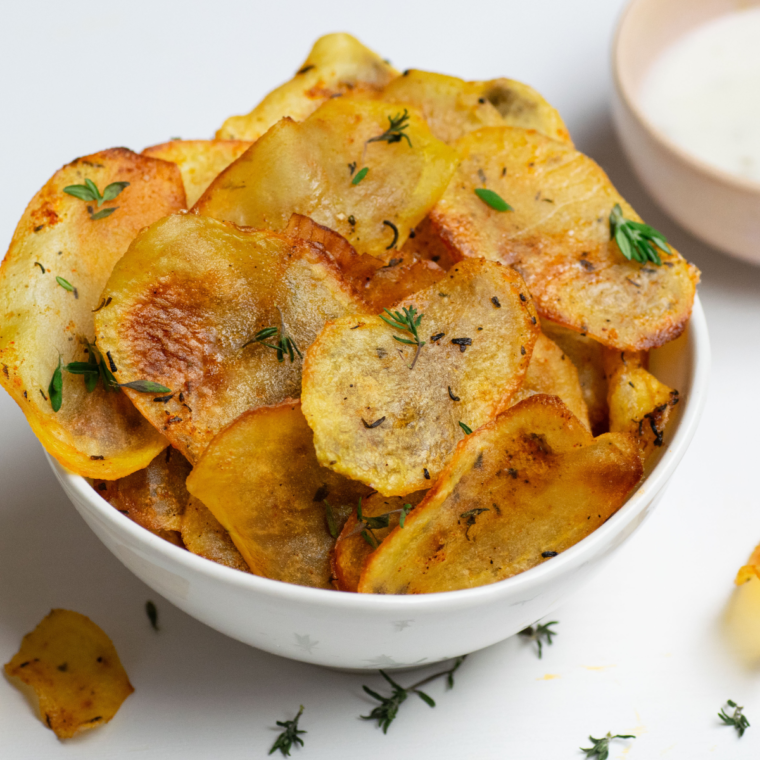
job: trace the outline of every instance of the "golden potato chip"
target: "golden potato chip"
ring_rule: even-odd
[[[241,155],[253,143],[249,141],[237,140],[173,140],[169,142],[149,147],[142,151],[142,155],[175,163],[180,169],[185,190],[187,207],[192,207],[217,175]]]
[[[406,242],[398,252],[393,252],[391,258],[398,257],[429,260],[437,264],[446,271],[462,259],[445,245],[440,235],[427,216],[410,234]]]
[[[97,492],[116,509],[150,531],[159,533],[168,531],[175,532],[180,531],[182,526],[182,517],[189,499],[189,494],[185,486],[185,481],[192,468],[183,455],[171,447],[163,451],[146,468],[116,481],[95,480],[92,485]],[[161,535],[165,538],[175,539],[177,537]]]
[[[454,266],[443,280],[397,305],[393,311],[400,314],[405,307],[413,317],[421,347],[416,345],[412,331],[398,329],[379,316],[341,319],[326,325],[305,358],[302,395],[303,411],[313,431],[318,460],[338,472],[367,484],[384,495],[403,495],[428,487],[443,468],[466,429],[477,429],[503,410],[522,383],[539,330],[533,308],[521,278],[510,268],[482,260],[470,260]]]
[[[369,489],[319,465],[313,447],[313,435],[304,418],[298,401],[289,400],[280,404],[248,411],[221,432],[210,444],[186,482],[189,491],[206,505],[225,528],[254,574],[294,584],[322,588],[331,588],[330,554],[338,534],[359,498],[369,494]]]
[[[735,581],[735,585],[742,585],[751,579],[756,578],[760,579],[760,544],[754,550],[748,559],[747,564],[740,568],[737,574]]]
[[[274,403],[300,394],[301,357],[327,321],[365,308],[340,276],[337,266],[323,251],[305,242],[267,231],[246,230],[205,217],[186,214],[165,218],[140,234],[113,271],[102,297],[111,302],[96,314],[97,341],[103,352],[110,352],[114,374],[122,382],[143,379],[158,382],[172,391],[167,394],[145,394],[127,390],[136,406],[193,464],[217,432],[248,408]]]
[[[296,121],[303,121],[326,100],[339,95],[374,95],[399,74],[393,67],[349,34],[335,33],[323,36],[316,41],[308,57],[293,79],[272,91],[248,115],[234,116],[227,119],[216,135],[218,139],[255,141],[282,118],[289,117]]]
[[[506,127],[477,130],[456,142],[462,161],[447,191],[430,216],[447,243],[462,256],[481,257],[512,265],[522,274],[542,317],[593,337],[606,346],[622,350],[639,350],[657,347],[681,334],[690,316],[699,272],[676,252],[662,255],[663,266],[626,259],[610,236],[610,214],[618,203],[628,220],[641,221],[630,206],[618,194],[602,170],[593,161],[567,145],[528,130]],[[512,210],[498,210],[490,205],[497,198],[511,206]]]
[[[261,229],[284,230],[293,212],[304,215],[340,234],[359,252],[379,256],[403,245],[412,229],[421,222],[443,193],[457,165],[456,151],[433,137],[419,113],[389,102],[339,98],[328,101],[303,122],[280,121],[213,182],[193,208],[195,213]]]
[[[59,739],[70,738],[81,731],[88,730],[109,722],[114,716],[123,702],[134,690],[109,637],[86,616],[65,609],[53,609],[32,632],[24,636],[20,650],[4,667],[8,678],[16,678],[34,689],[39,700],[39,708],[47,726],[53,730]]]
[[[122,392],[107,390],[96,375],[72,374],[59,368],[96,361],[84,341],[94,341],[93,312],[102,306],[101,292],[113,267],[141,228],[186,205],[180,174],[176,166],[119,148],[80,158],[59,170],[31,201],[19,223],[0,271],[0,382],[20,406],[35,434],[50,454],[74,473],[93,478],[118,479],[146,466],[167,444],[167,440],[145,422]],[[98,206],[88,182],[107,200]]]
[[[187,551],[228,567],[250,573],[248,566],[227,532],[211,512],[200,500],[191,496],[182,519],[181,536]]]
[[[364,519],[359,521],[356,511],[349,516],[335,544],[331,561],[332,572],[337,590],[356,592],[364,563],[369,556],[392,530],[399,524],[401,515],[406,514],[424,498],[426,491],[419,491],[403,497],[384,497],[380,494],[373,494],[362,502],[362,514]]]
[[[421,110],[433,134],[439,139],[450,144],[472,131],[485,127],[512,126],[535,130],[551,138],[571,143],[569,134],[558,112],[530,87],[517,81],[503,78],[489,81],[467,82],[452,76],[416,70],[407,70],[384,89],[381,97],[385,100],[411,104]]]
[[[399,255],[377,271],[360,293],[372,312],[378,313],[394,304],[412,297],[415,293],[431,286],[446,277],[446,272],[434,262],[426,259],[419,259],[413,256]]]
[[[620,508],[643,473],[637,443],[628,434],[606,434],[595,439],[557,398],[537,394],[508,410],[459,444],[456,453],[425,499],[407,518],[403,529],[397,527],[367,560],[358,588],[363,593],[408,594],[438,592],[475,587],[499,581],[526,570],[571,547],[592,532]]]
[[[513,398],[512,403],[517,403],[533,395],[542,394],[558,397],[584,426],[590,430],[588,410],[585,403],[576,367],[557,345],[541,333],[535,344],[523,385]]]

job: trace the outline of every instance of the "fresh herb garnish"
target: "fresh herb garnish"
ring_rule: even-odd
[[[494,191],[484,188],[475,188],[474,192],[478,197],[482,201],[495,210],[501,212],[511,211],[514,209]]]
[[[609,218],[611,239],[614,239],[624,257],[629,260],[634,260],[641,263],[651,262],[659,266],[663,265],[658,250],[671,254],[671,250],[665,238],[660,232],[645,224],[627,219],[623,215],[621,205],[615,204]]]
[[[469,435],[473,432],[471,428],[467,425],[461,421],[458,423],[460,427],[463,431],[464,431],[465,435]]]
[[[409,367],[410,370],[414,368],[422,348],[426,342],[420,340],[417,329],[424,314],[417,315],[417,309],[413,306],[408,307],[402,307],[402,312],[397,311],[393,312],[385,308],[384,312],[390,316],[390,319],[381,314],[379,315],[381,319],[394,328],[407,332],[412,336],[413,340],[408,339],[393,335],[393,338],[399,342],[410,345],[416,345],[417,349],[413,360]]]
[[[607,760],[609,756],[609,743],[614,739],[636,739],[636,735],[612,735],[608,732],[605,737],[597,739],[589,735],[589,739],[594,745],[589,748],[579,748],[586,754],[587,758],[597,758],[597,760]]]
[[[412,505],[408,503],[403,505],[400,511],[399,522],[400,527],[403,529],[405,525],[405,521],[408,514],[412,509]]]
[[[59,360],[50,382],[48,389],[49,398],[53,411],[57,413],[60,409],[62,404],[62,359],[59,354]]]
[[[283,756],[290,756],[290,751],[294,744],[304,746],[304,743],[298,734],[304,734],[308,732],[298,728],[298,722],[305,709],[302,704],[294,719],[289,721],[276,721],[276,725],[285,729],[278,737],[272,746],[268,754],[270,755],[279,749]]]
[[[398,242],[398,238],[399,234],[396,225],[391,222],[385,219],[382,224],[391,228],[394,234],[393,239],[389,246],[386,247],[386,250],[390,250],[394,248]]]
[[[390,725],[396,717],[400,706],[410,694],[416,694],[427,704],[431,707],[435,707],[435,701],[427,694],[419,689],[420,687],[445,675],[448,689],[454,688],[454,674],[465,659],[466,655],[456,659],[453,666],[448,670],[434,674],[408,687],[403,687],[395,681],[383,670],[379,671],[382,676],[393,688],[392,694],[387,697],[381,695],[367,687],[363,686],[364,691],[380,703],[373,709],[369,715],[362,715],[361,718],[367,720],[376,720],[379,727],[386,733]]]
[[[353,178],[351,184],[356,185],[358,184],[365,178],[369,171],[369,167],[363,167]]]
[[[742,712],[744,708],[737,705],[733,700],[727,700],[727,704],[730,708],[734,708],[733,715],[728,716],[724,707],[717,715],[722,720],[724,724],[735,727],[739,736],[742,737],[745,731],[751,725],[746,717]]]
[[[337,525],[331,505],[330,505],[325,498],[323,501],[325,506],[325,515],[328,529],[332,538],[337,538],[340,532]]]
[[[42,273],[45,274],[46,271],[43,265],[39,262],[35,262],[35,264],[34,265],[39,267],[40,268]]]
[[[70,284],[67,280],[60,276],[56,276],[56,283],[60,286],[65,290],[74,294],[75,298],[78,298],[78,293],[76,288]]]
[[[460,519],[465,519],[466,530],[465,535],[467,540],[469,540],[469,529],[475,525],[477,516],[487,511],[490,511],[490,508],[474,508],[459,515]]]
[[[405,504],[399,509],[390,511],[373,517],[364,515],[362,509],[362,499],[359,498],[357,509],[357,518],[358,522],[356,526],[348,535],[351,536],[360,533],[363,539],[375,550],[380,544],[373,531],[379,529],[387,528],[390,524],[390,518],[392,515],[399,514],[399,524],[403,529],[406,517],[412,509],[412,504]]]
[[[159,630],[158,621],[158,612],[156,607],[154,603],[150,600],[146,602],[145,608],[147,616],[153,629],[157,631]]]
[[[366,422],[363,417],[361,419],[363,424],[366,429],[373,429],[381,425],[385,421],[386,417],[384,416],[379,418],[375,421],[371,423]]]
[[[394,116],[388,116],[389,123],[389,127],[385,132],[378,136],[367,140],[367,143],[384,141],[390,144],[399,142],[403,139],[406,139],[410,148],[413,146],[409,137],[405,132],[409,125],[409,117],[408,110],[404,109],[403,114],[397,114]]]
[[[289,358],[292,364],[295,358],[296,353],[301,360],[303,357],[298,347],[293,339],[285,334],[283,321],[281,312],[280,311],[281,324],[280,328],[274,327],[268,327],[261,330],[250,340],[243,344],[241,349],[257,342],[276,351],[277,358],[278,362],[283,363],[286,354]],[[279,331],[279,337],[275,343],[268,343],[267,341],[277,335]]]
[[[85,179],[84,184],[76,185],[71,185],[64,188],[63,192],[86,202],[96,202],[99,209],[104,203],[115,199],[130,183],[128,182],[115,182],[108,185],[105,189],[102,196],[93,180]],[[91,220],[95,221],[102,218],[109,216],[116,211],[118,207],[104,209],[98,212],[93,212],[90,206],[88,209]]]
[[[170,389],[163,385],[152,381],[144,380],[138,380],[125,383],[120,383],[119,387],[124,388],[128,388],[143,393],[169,393]]]
[[[552,637],[557,635],[556,631],[551,630],[551,626],[558,624],[558,621],[551,621],[547,623],[534,626],[530,626],[520,631],[520,635],[524,636],[536,642],[538,649],[538,658],[542,658],[543,638],[548,646],[552,644]]]

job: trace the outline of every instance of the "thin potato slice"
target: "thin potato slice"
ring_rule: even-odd
[[[481,129],[456,142],[462,161],[445,195],[430,215],[446,242],[462,256],[482,257],[514,266],[523,276],[542,317],[592,337],[607,346],[621,350],[640,350],[656,347],[679,336],[689,319],[700,272],[676,253],[663,255],[663,267],[626,260],[610,236],[609,219],[613,207],[619,203],[626,219],[641,220],[616,191],[602,170],[591,160],[569,146],[528,130],[507,127]],[[493,209],[474,192],[482,188],[494,191],[515,210],[506,212]]]
[[[419,259],[413,256],[399,255],[377,271],[361,293],[362,297],[372,311],[376,313],[394,304],[412,297],[417,292],[434,285],[446,277],[446,272],[434,262],[426,259]]]
[[[472,131],[485,127],[513,126],[535,130],[553,139],[571,143],[569,134],[558,112],[530,87],[517,81],[504,78],[488,81],[467,82],[452,76],[410,69],[394,80],[384,89],[382,96],[385,100],[411,104],[421,110],[434,135],[441,140],[450,144]]]
[[[410,234],[406,242],[398,252],[393,254],[391,258],[399,256],[432,261],[446,271],[461,259],[445,245],[440,235],[431,223],[430,218],[426,217]]]
[[[247,412],[226,428],[213,440],[187,481],[188,490],[207,506],[227,531],[254,574],[281,581],[319,588],[331,588],[330,553],[335,543],[328,521],[325,500],[330,506],[336,536],[360,498],[369,495],[370,490],[319,465],[314,451],[313,435],[304,418],[298,401],[289,400],[276,406],[264,407]]]
[[[476,430],[505,408],[523,380],[538,333],[533,307],[520,277],[511,269],[491,262],[471,260],[456,265],[441,282],[420,292],[394,309],[414,306],[422,317],[417,333],[426,344],[420,349],[397,340],[411,338],[378,317],[345,318],[326,325],[305,358],[302,395],[303,411],[313,431],[319,462],[386,495],[403,495],[426,488],[438,476],[464,434],[461,424]]]
[[[96,314],[97,339],[103,353],[110,352],[120,382],[145,379],[161,383],[173,392],[164,396],[127,391],[138,408],[193,464],[217,432],[247,409],[300,395],[301,359],[294,350],[293,361],[270,348],[285,334],[303,354],[327,321],[365,308],[341,278],[337,267],[324,252],[305,242],[267,231],[245,230],[204,217],[178,214],[160,221],[141,233],[115,268],[102,296],[111,303]],[[253,339],[262,329],[272,328],[277,332],[261,342]]]
[[[16,678],[34,689],[39,700],[39,708],[47,726],[53,730],[59,739],[70,738],[80,732],[105,724],[113,718],[123,702],[134,690],[109,637],[86,616],[65,609],[53,609],[32,632],[24,636],[20,650],[4,667],[8,678]]]
[[[218,139],[255,141],[282,118],[289,117],[296,121],[303,121],[326,100],[337,95],[363,95],[371,97],[380,92],[385,85],[399,74],[393,67],[349,34],[335,33],[323,36],[316,41],[308,57],[293,79],[272,91],[248,115],[229,117],[215,135]]]
[[[62,408],[54,413],[48,390],[57,365],[89,360],[84,340],[94,342],[93,312],[101,303],[101,293],[112,269],[141,228],[186,205],[180,173],[174,165],[117,148],[81,158],[59,170],[31,201],[17,227],[0,272],[0,382],[22,409],[30,426],[48,452],[71,471],[89,478],[118,479],[144,467],[167,445],[167,440],[142,419],[123,392],[106,391],[101,382],[93,392],[87,393],[84,376],[62,372]],[[101,208],[63,192],[67,186],[84,184],[85,180],[93,181],[101,193],[113,182],[130,183],[113,199]],[[90,218],[95,215],[111,210],[110,215]]]
[[[240,140],[173,140],[169,142],[149,147],[142,151],[142,155],[171,162],[179,166],[185,190],[187,207],[191,208],[215,178],[244,152],[251,146],[252,142]]]
[[[418,111],[410,110],[398,140],[376,140],[388,131],[390,120],[403,115],[399,104],[338,98],[325,103],[303,123],[281,120],[214,181],[192,210],[198,214],[262,229],[283,230],[293,213],[302,214],[341,234],[358,252],[378,256],[403,245],[412,229],[421,222],[443,193],[456,167],[456,151],[434,138]],[[369,170],[357,184],[353,182],[365,168]]]
[[[439,592],[482,586],[513,576],[578,543],[617,511],[641,476],[642,467],[636,441],[628,434],[606,434],[595,439],[558,399],[538,394],[516,405],[460,443],[453,458],[423,502],[409,516],[403,529],[397,527],[368,559],[357,590],[364,593],[407,594]]]
[[[760,545],[758,545],[751,554],[746,564],[739,569],[735,581],[735,585],[742,585],[753,578],[757,578],[760,579]]]
[[[248,566],[227,532],[211,512],[200,500],[191,496],[183,516],[181,530],[182,540],[188,551],[222,565],[250,573]]]

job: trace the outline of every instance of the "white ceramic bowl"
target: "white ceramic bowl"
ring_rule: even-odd
[[[613,69],[615,89],[613,101],[613,118],[625,152],[641,182],[664,210],[692,234],[713,246],[755,264],[760,264],[760,183],[738,177],[714,167],[688,153],[654,127],[640,107],[639,100],[642,84],[650,68],[660,53],[677,39],[697,26],[732,11],[760,5],[759,0],[633,0],[622,17],[613,46]]]
[[[105,545],[148,586],[181,609],[219,631],[254,647],[293,659],[343,669],[399,668],[431,663],[484,648],[509,637],[548,614],[603,566],[605,560],[638,528],[663,495],[667,483],[687,449],[697,427],[706,397],[710,358],[707,330],[701,305],[697,299],[687,334],[651,354],[651,369],[661,380],[682,391],[678,412],[654,466],[623,508],[591,535],[557,557],[515,577],[476,589],[417,596],[373,596],[306,588],[245,574],[193,555],[154,536],[114,509],[81,477],[70,473],[49,456],[50,465],[77,510]]]

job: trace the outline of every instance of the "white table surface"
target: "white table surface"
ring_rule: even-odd
[[[266,91],[291,76],[317,36],[330,31],[349,30],[402,68],[415,67],[482,79],[506,75],[532,84],[560,109],[579,147],[597,160],[640,213],[703,270],[701,293],[711,331],[714,363],[710,395],[701,428],[657,512],[593,582],[556,612],[559,635],[540,661],[531,646],[518,637],[472,655],[461,669],[454,692],[433,684],[436,710],[411,698],[386,736],[357,716],[372,709],[360,685],[380,686],[380,678],[337,673],[267,655],[227,638],[170,606],[135,578],[97,541],[62,493],[18,407],[0,391],[0,663],[11,659],[21,639],[53,606],[86,613],[112,637],[136,690],[110,725],[63,744],[37,720],[22,694],[0,676],[0,758],[152,759],[263,758],[277,734],[272,727],[304,705],[305,744],[292,757],[339,758],[581,758],[588,734],[636,733],[638,740],[614,745],[610,758],[760,758],[760,676],[755,663],[733,645],[725,620],[734,593],[733,576],[760,537],[757,487],[760,404],[756,401],[760,374],[760,270],[730,259],[697,242],[656,210],[627,166],[609,120],[609,43],[623,0],[553,0],[420,3],[392,0],[375,3],[343,2],[53,2],[4,3],[0,32],[0,167],[0,237],[6,245],[28,200],[58,167],[77,156],[120,144],[139,150],[173,136],[209,137],[228,115],[248,111]],[[715,714],[728,697],[744,705],[753,725],[741,740]],[[161,632],[151,630],[143,609],[149,597],[158,603]]]

